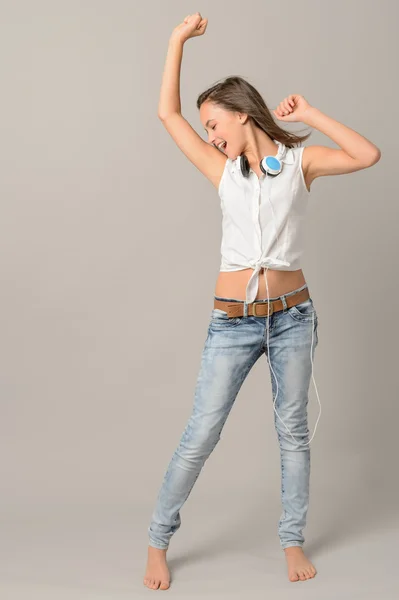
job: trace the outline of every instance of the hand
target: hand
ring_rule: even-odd
[[[303,120],[306,110],[310,108],[311,105],[307,102],[303,96],[296,94],[294,94],[287,97],[282,101],[280,103],[276,109],[272,111],[275,116],[280,120],[290,122],[298,122]]]
[[[202,35],[205,33],[206,27],[208,22],[207,18],[202,18],[201,14],[198,12],[192,15],[188,15],[181,24],[180,24],[173,30],[172,37],[178,39],[183,43],[190,38]]]

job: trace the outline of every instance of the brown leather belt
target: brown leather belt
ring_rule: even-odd
[[[281,299],[267,302],[267,299],[260,301],[256,301],[248,304],[248,316],[268,316],[268,306],[269,308],[269,314],[283,310],[283,304]],[[214,307],[226,311],[229,318],[243,316],[244,310],[244,302],[233,302],[226,300],[219,300],[214,297]],[[300,303],[303,302],[310,297],[309,289],[308,287],[290,296],[286,296],[287,308]]]

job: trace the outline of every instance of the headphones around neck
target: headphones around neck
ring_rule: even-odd
[[[282,170],[282,162],[277,156],[267,155],[260,160],[259,167],[263,173],[273,177],[277,176]],[[249,162],[245,154],[241,154],[239,158],[239,165],[242,175],[247,178],[249,177],[250,169]]]

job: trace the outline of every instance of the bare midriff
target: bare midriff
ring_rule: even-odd
[[[296,289],[306,283],[302,269],[294,271],[287,271],[268,269],[262,268],[259,273],[257,300],[280,296]],[[246,287],[254,269],[249,268],[241,270],[225,272],[221,271],[218,276],[214,294],[220,297],[233,298],[241,300],[245,300]],[[268,290],[268,294],[266,289],[265,274],[267,276]]]

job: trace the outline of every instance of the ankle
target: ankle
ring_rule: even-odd
[[[168,548],[165,548],[163,549],[152,546],[149,543],[148,548],[151,552],[154,552],[161,553],[165,554],[167,552]]]

